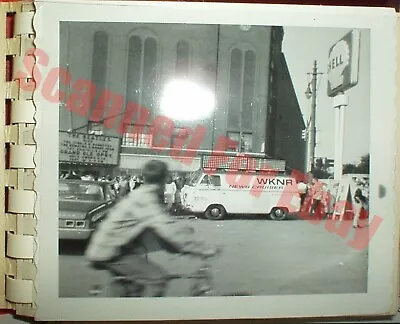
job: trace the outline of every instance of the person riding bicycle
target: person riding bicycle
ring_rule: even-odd
[[[147,253],[161,248],[171,253],[189,254],[200,257],[212,256],[217,253],[217,249],[195,240],[189,234],[193,234],[193,231],[183,231],[170,217],[164,210],[164,193],[165,183],[169,172],[166,164],[158,160],[152,160],[145,165],[143,171],[144,184],[139,188],[129,193],[119,201],[111,208],[107,217],[97,228],[93,234],[86,250],[85,255],[91,266],[97,269],[102,269],[110,271],[115,275],[133,279],[137,291],[131,293],[136,296],[144,295],[144,289],[148,290],[147,295],[154,297],[163,296],[166,286],[166,281],[162,279],[168,274],[161,266],[147,259]],[[150,279],[144,284],[139,280],[135,281],[134,277]]]

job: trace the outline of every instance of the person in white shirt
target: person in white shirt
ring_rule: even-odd
[[[119,192],[120,186],[120,177],[116,177],[113,182],[113,186],[115,191],[118,195]]]
[[[165,186],[165,200],[167,207],[168,212],[172,212],[173,207],[175,203],[175,196],[177,189],[176,185],[171,176],[170,175],[167,179]]]
[[[298,184],[298,189],[301,199],[301,205],[303,205],[305,199],[307,194],[308,188],[307,184],[302,181],[301,180]]]
[[[131,177],[129,182],[130,190],[131,191],[138,189],[142,183],[142,181],[138,175],[133,175],[135,176]]]

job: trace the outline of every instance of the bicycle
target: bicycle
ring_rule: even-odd
[[[172,280],[181,279],[187,279],[194,280],[190,286],[190,292],[189,297],[225,296],[251,296],[251,294],[244,292],[238,292],[227,294],[220,294],[215,290],[213,277],[212,273],[211,264],[208,262],[209,258],[204,258],[205,262],[193,272],[188,274],[182,273],[171,273],[161,278],[155,279],[154,280],[161,280],[167,284],[161,297],[165,297],[168,290],[168,285]],[[89,292],[89,296],[94,297],[112,297],[116,298],[121,297],[143,297],[143,289],[139,287],[144,287],[153,280],[151,279],[135,277],[129,278],[124,276],[112,275],[111,281],[103,286],[99,285],[95,285]]]

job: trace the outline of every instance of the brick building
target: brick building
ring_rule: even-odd
[[[60,66],[68,69],[74,80],[80,79],[91,80],[98,90],[92,90],[94,101],[92,106],[87,108],[91,111],[104,99],[99,95],[103,89],[121,95],[123,109],[115,115],[106,109],[103,117],[107,120],[111,118],[118,120],[114,127],[104,127],[107,121],[91,122],[88,117],[71,113],[61,105],[60,114],[60,130],[99,134],[121,137],[121,153],[119,169],[127,171],[140,168],[147,159],[155,154],[167,161],[173,170],[188,171],[199,168],[199,159],[189,166],[170,159],[167,154],[179,140],[190,140],[191,132],[182,132],[182,128],[194,129],[199,125],[208,129],[197,150],[212,151],[221,135],[239,142],[238,151],[258,153],[287,160],[287,166],[304,170],[305,145],[301,138],[301,131],[305,126],[282,51],[283,27],[211,25],[154,24],[62,22],[60,26]],[[163,92],[167,84],[173,80],[190,80],[213,94],[216,108],[209,115],[188,121],[173,120],[175,128],[169,148],[155,152],[152,148],[154,141],[151,122],[156,116],[163,115],[160,104]],[[134,130],[128,124],[123,134],[117,131],[117,125],[122,119],[126,105],[132,102],[148,110],[151,118]],[[69,86],[60,84],[60,88],[70,94],[74,90]],[[138,120],[132,120],[131,124],[139,125]],[[234,150],[228,145],[224,150]]]

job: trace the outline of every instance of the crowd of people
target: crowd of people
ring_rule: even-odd
[[[317,218],[321,218],[329,217],[333,212],[335,199],[326,184],[320,181],[314,176],[312,172],[308,172],[305,179],[300,179],[298,186],[299,192],[301,199],[301,211]],[[71,171],[60,174],[60,179],[77,179],[91,181],[109,182],[112,191],[111,196],[114,198],[120,198],[125,196],[130,192],[138,188],[143,184],[144,180],[141,174],[131,175],[133,174],[124,174],[113,177],[109,175],[98,177],[92,174],[88,173],[81,174],[75,171]],[[164,196],[164,203],[169,213],[177,215],[184,211],[182,203],[183,200],[181,191],[185,184],[187,179],[185,175],[176,173],[172,173],[166,178]],[[358,190],[353,199],[354,206],[356,209],[355,223],[358,219],[360,213],[359,209],[366,208],[367,197],[362,196]],[[354,227],[359,227],[356,222]]]
[[[333,201],[332,196],[327,185],[319,181],[315,178],[310,171],[307,175],[306,179],[302,179],[299,183],[298,187],[299,189],[301,200],[301,210],[308,213],[312,216],[320,217],[325,215],[329,215],[333,208]]]
[[[129,174],[119,175],[112,177],[109,175],[99,177],[90,173],[80,173],[76,171],[67,171],[69,172],[60,173],[60,179],[66,179],[91,181],[108,182],[112,191],[111,196],[114,198],[120,198],[125,196],[130,192],[137,189],[144,183],[144,177],[140,174]],[[186,182],[186,176],[175,173],[168,176],[165,185],[165,204],[169,213],[174,214],[178,214],[183,211],[181,190]]]
[[[307,175],[306,179],[302,179],[299,183],[299,190],[301,198],[301,211],[305,212],[311,216],[318,218],[325,218],[330,216],[334,213],[335,197],[335,193],[331,192],[327,184],[320,181],[310,172]],[[367,183],[358,183],[362,180],[357,180],[356,183],[357,187],[356,191],[352,194],[352,209],[354,210],[353,223],[353,228],[360,228],[359,221],[362,212],[368,210],[368,198],[359,187],[366,187]]]

